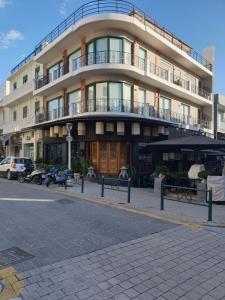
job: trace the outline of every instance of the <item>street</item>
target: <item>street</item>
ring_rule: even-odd
[[[88,299],[92,300],[105,299],[116,299],[120,300],[133,299],[183,300],[198,299],[225,299],[225,255],[224,251],[225,243],[224,229],[208,228],[194,228],[177,225],[126,211],[74,198],[31,184],[20,184],[15,181],[0,180],[0,226],[1,230],[0,247],[0,275],[3,291],[0,295],[0,300],[18,299],[65,300]],[[11,250],[7,255],[7,249]]]

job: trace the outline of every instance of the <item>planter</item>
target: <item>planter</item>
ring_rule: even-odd
[[[74,181],[77,182],[79,181],[80,177],[80,173],[74,173]]]
[[[158,195],[160,195],[161,191],[161,186],[163,178],[154,178],[154,193]]]
[[[207,193],[203,191],[206,190],[207,190],[207,184],[205,183],[197,183],[197,199],[198,201],[205,202],[207,199]]]

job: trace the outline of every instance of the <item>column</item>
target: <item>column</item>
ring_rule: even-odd
[[[86,42],[85,38],[82,38],[81,41],[81,47],[80,45],[81,51],[81,66],[85,66],[86,64],[87,59],[86,54]]]

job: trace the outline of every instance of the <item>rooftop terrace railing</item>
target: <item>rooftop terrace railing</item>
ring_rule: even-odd
[[[147,26],[168,40],[177,47],[184,51],[195,60],[202,65],[208,69],[212,71],[212,64],[203,57],[198,53],[183,42],[165,28],[157,23],[156,21],[149,17],[140,9],[131,3],[127,1],[123,0],[94,0],[83,5],[75,11],[55,28],[38,43],[33,51],[23,60],[16,66],[11,70],[11,74],[15,73],[18,70],[25,64],[32,59],[39,53],[48,45],[51,43],[69,28],[85,17],[105,13],[116,13],[128,15],[132,15],[136,17]]]

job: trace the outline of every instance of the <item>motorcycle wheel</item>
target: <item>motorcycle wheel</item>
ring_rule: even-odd
[[[43,183],[42,178],[41,176],[37,176],[36,180],[35,181],[37,185],[42,185],[42,181]]]
[[[45,182],[46,187],[50,187],[49,186],[51,183],[51,179],[52,178],[48,177]]]
[[[24,176],[20,174],[18,177],[18,182],[20,183],[24,183],[25,181],[25,177]]]

